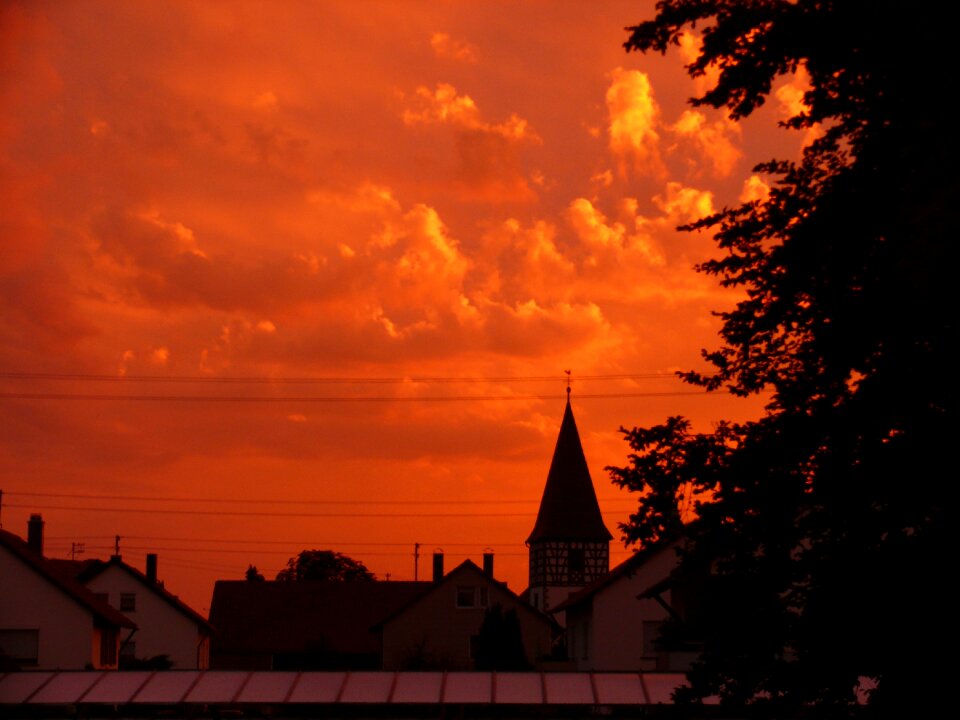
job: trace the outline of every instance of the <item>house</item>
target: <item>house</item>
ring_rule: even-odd
[[[381,648],[379,636],[373,629],[378,622],[409,602],[430,587],[430,582],[390,581],[221,581],[215,583],[209,620],[217,630],[211,646],[211,667],[216,669],[279,670],[368,670],[381,668]]]
[[[157,555],[152,553],[147,555],[145,573],[124,562],[118,554],[107,560],[87,560],[82,562],[49,560],[55,568],[72,576],[97,596],[137,623],[139,630],[121,646],[121,664],[128,664],[132,661],[167,656],[174,669],[206,669],[209,665],[210,640],[213,630],[209,622],[175,595],[166,590],[157,577]]]
[[[570,403],[570,391],[568,387],[566,405],[559,433],[534,527],[526,542],[529,548],[529,601],[538,610],[549,612],[575,592],[607,574],[609,567],[609,544],[612,536],[604,524]],[[563,612],[555,616],[560,625],[564,624]]]
[[[56,572],[42,556],[42,518],[34,514],[28,526],[28,543],[12,533],[0,529],[0,657],[6,666],[36,669],[111,669],[117,667],[121,642],[138,629],[136,623],[100,599],[77,582]]]
[[[671,583],[671,575],[678,562],[676,543],[667,543],[639,551],[605,575],[571,596],[554,610],[566,613],[567,650],[569,658],[578,671],[682,671],[688,669],[697,652],[695,647],[675,644],[664,646],[660,635],[661,627],[671,616],[683,618],[688,603],[683,590]]]
[[[554,635],[558,629],[548,617],[525,602],[492,576],[492,555],[485,555],[483,570],[468,559],[444,576],[435,554],[434,581],[429,588],[380,622],[383,650],[383,669],[429,669],[462,670],[474,669],[481,626],[488,611],[499,605],[503,613],[515,612],[527,662],[534,663],[550,654]]]

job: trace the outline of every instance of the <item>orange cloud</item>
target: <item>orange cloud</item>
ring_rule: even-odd
[[[769,196],[770,188],[758,175],[753,174],[744,182],[743,187],[738,199],[743,203],[747,203],[757,201],[763,201]]]
[[[779,111],[784,121],[797,117],[806,113],[809,109],[805,102],[804,97],[807,91],[811,89],[809,75],[805,67],[801,65],[790,79],[790,80],[775,90],[774,95],[778,101]],[[801,146],[805,147],[823,134],[822,126],[816,125],[805,130]]]
[[[460,186],[468,196],[487,201],[528,202],[537,198],[524,172],[519,153],[519,145],[526,143],[538,144],[542,142],[526,120],[512,113],[504,122],[494,123],[484,121],[476,104],[470,96],[459,94],[452,85],[440,83],[433,92],[422,86],[417,89],[412,106],[404,110],[402,117],[406,125],[434,124],[449,125],[456,129],[455,149],[458,162],[456,174]]]
[[[681,32],[678,38],[680,56],[686,64],[692,64],[699,57],[702,47],[702,37],[697,33],[690,31]],[[707,67],[703,75],[694,78],[695,94],[701,96],[715,87],[720,73],[720,68],[714,64]]]
[[[606,94],[606,100],[609,119],[608,129],[610,149],[620,159],[622,176],[626,174],[628,166],[638,173],[659,176],[665,172],[660,155],[659,144],[660,139],[657,129],[660,113],[648,75],[640,71],[617,68],[611,74],[611,83]]]
[[[474,45],[453,39],[448,33],[440,32],[436,32],[431,35],[430,44],[437,58],[453,60],[470,64],[476,64],[479,59],[477,49]]]
[[[741,136],[740,126],[728,119],[723,119],[710,123],[704,114],[695,110],[686,110],[675,123],[668,128],[682,143],[689,143],[699,157],[707,162],[714,177],[725,178],[732,174],[743,153],[734,143],[733,138]],[[699,161],[693,160],[694,176],[699,174]]]

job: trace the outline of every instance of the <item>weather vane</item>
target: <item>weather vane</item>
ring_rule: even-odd
[[[571,390],[571,370],[568,369],[564,371],[567,376],[567,383],[566,390],[568,401],[570,396]]]

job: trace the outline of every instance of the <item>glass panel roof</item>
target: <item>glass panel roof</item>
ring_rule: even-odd
[[[439,672],[399,672],[397,676],[397,680],[392,699],[392,703],[414,703],[435,704],[439,703],[443,675]]]
[[[646,700],[645,693],[638,674],[629,673],[612,673],[610,674],[594,674],[594,681],[599,703],[607,705],[630,704],[643,704]]]
[[[137,693],[131,702],[144,703],[172,704],[180,702],[200,674],[196,671],[168,671],[166,672],[159,672],[152,676],[144,687]]]
[[[128,702],[149,677],[151,673],[147,671],[135,671],[113,672],[104,672],[102,678],[83,698],[83,702],[119,704]]]
[[[185,698],[186,702],[203,703],[230,703],[236,696],[250,673],[246,671],[207,671],[202,674],[199,681],[189,692]]]
[[[51,672],[33,672],[29,673],[12,673],[0,679],[0,703],[10,704],[15,703],[21,703],[34,692],[54,674]]]
[[[498,673],[496,677],[495,702],[499,704],[539,704],[543,703],[542,690],[542,676],[538,673]]]
[[[279,703],[284,701],[298,675],[296,672],[254,672],[236,700],[240,702]]]
[[[547,704],[595,704],[595,701],[589,675],[584,673],[545,673],[546,700]]]
[[[492,700],[491,672],[459,672],[448,674],[443,699],[443,703],[474,703],[489,704]]]
[[[57,675],[29,700],[29,703],[71,704],[85,692],[101,677],[101,673],[87,672],[61,673]]]

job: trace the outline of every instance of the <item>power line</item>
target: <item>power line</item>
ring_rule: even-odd
[[[217,395],[168,395],[89,393],[40,393],[6,392],[0,394],[0,399],[12,400],[63,401],[107,401],[229,403],[319,403],[330,404],[353,403],[411,403],[434,402],[444,403],[459,402],[555,400],[562,396],[558,394],[416,396],[289,396]],[[728,397],[726,395],[705,390],[691,391],[595,393],[581,393],[576,396],[577,400],[592,400],[661,397],[702,396]]]
[[[372,513],[368,512],[354,513],[271,512],[263,511],[207,510],[184,510],[149,508],[69,506],[44,504],[36,505],[7,504],[6,507],[22,509],[67,510],[71,511],[129,513],[163,515],[231,516],[262,517],[338,518],[376,518],[380,519],[403,518],[483,518],[534,517],[537,512],[451,513]],[[611,510],[606,512],[628,512],[629,510]]]
[[[139,382],[222,384],[322,384],[326,385],[345,384],[396,384],[427,383],[450,384],[487,383],[554,382],[565,378],[555,375],[527,376],[494,376],[486,377],[468,376],[462,377],[448,376],[374,377],[294,377],[238,376],[140,375],[119,375],[84,373],[55,373],[0,371],[0,379],[19,380],[106,382],[134,383]],[[676,373],[652,372],[648,373],[597,374],[576,376],[574,381],[604,381],[676,378]]]
[[[122,536],[128,540],[153,540],[175,542],[270,545],[291,545],[304,546],[308,545],[332,547],[346,546],[361,547],[403,547],[412,546],[415,541],[391,542],[344,541],[319,541],[315,538],[307,540],[277,540],[193,537],[153,536],[143,536],[126,534]],[[488,540],[481,543],[450,542],[421,540],[422,545],[445,547],[459,547],[506,546],[522,544],[515,540],[498,542]],[[112,540],[114,535],[80,535],[45,537],[49,541],[60,541],[81,539],[86,540]]]
[[[4,491],[6,496],[110,500],[209,503],[296,505],[500,505],[539,504],[539,499],[469,500],[370,500],[348,499],[344,500],[274,499],[261,498],[251,499],[212,497],[199,498],[160,496],[88,494],[83,493],[17,492]],[[599,498],[604,502],[625,500],[624,496],[615,498]]]

